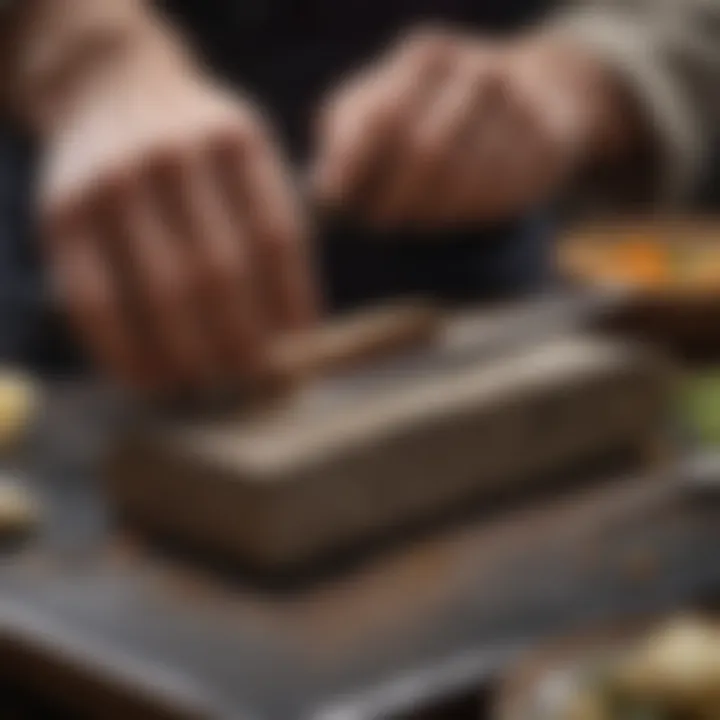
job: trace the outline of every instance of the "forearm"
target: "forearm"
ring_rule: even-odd
[[[8,13],[2,26],[3,73],[1,80],[5,111],[35,129],[42,128],[54,115],[63,111],[63,100],[91,75],[104,66],[111,64],[118,54],[132,54],[141,57],[151,49],[159,58],[179,53],[178,44],[168,29],[143,0],[21,0]]]
[[[548,30],[568,42],[574,43],[600,60],[617,79],[630,104],[635,130],[632,148],[646,151],[644,166],[648,171],[641,178],[636,171],[644,164],[630,161],[619,168],[644,184],[644,193],[666,204],[688,198],[702,175],[720,118],[717,88],[720,84],[720,0],[577,0],[549,23]],[[628,159],[635,162],[638,156],[629,152]]]

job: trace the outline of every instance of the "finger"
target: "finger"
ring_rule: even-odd
[[[344,204],[350,204],[376,160],[379,149],[383,145],[393,123],[392,115],[397,109],[392,101],[390,87],[393,79],[386,74],[377,74],[370,77],[359,87],[343,95],[327,113],[326,118],[322,123],[317,159],[311,172],[310,183],[312,194],[321,206],[335,207]]]
[[[157,189],[147,182],[138,183],[123,205],[119,222],[128,269],[128,282],[137,301],[144,310],[145,329],[149,335],[149,341],[157,345],[164,361],[164,369],[172,383],[196,385],[212,381],[215,370],[200,328],[201,321],[198,303],[195,271],[177,237],[173,236],[172,230],[162,219],[162,201],[157,195]]]
[[[587,143],[582,130],[588,126],[585,114],[590,111],[588,103],[577,102],[575,94],[567,92],[567,88],[561,83],[547,83],[547,68],[532,62],[527,58],[518,61],[514,70],[513,89],[517,104],[525,108],[532,108],[532,116],[539,132],[560,150],[568,159],[568,164],[575,162],[583,153]]]
[[[493,129],[477,152],[476,167],[482,168],[482,174],[475,186],[475,197],[469,196],[467,210],[478,218],[494,220],[505,218],[546,201],[573,165],[575,156],[575,139],[571,130],[573,123],[565,106],[537,82],[531,82],[535,76],[532,72],[526,75],[511,71],[505,90],[502,115],[496,115]]]
[[[122,301],[122,295],[106,254],[102,252],[103,243],[97,230],[84,224],[69,229],[52,244],[51,265],[55,289],[68,312],[72,323],[84,339],[95,360],[112,374],[119,382],[136,391],[149,392],[161,389],[162,379],[147,352],[142,352],[140,342],[132,326],[131,319]]]
[[[402,153],[387,183],[379,194],[373,213],[374,222],[382,226],[396,225],[411,218],[418,208],[432,215],[439,196],[436,182],[448,160],[453,159],[468,131],[470,124],[476,119],[478,107],[482,98],[482,78],[474,58],[464,54],[459,57],[456,65],[447,80],[432,97],[426,99],[424,110],[419,113],[419,121],[400,138]]]
[[[453,178],[447,177],[443,183],[444,193],[438,204],[435,216],[427,220],[434,224],[452,222],[462,223],[494,219],[519,188],[519,183],[526,183],[522,174],[530,161],[533,141],[528,119],[522,110],[514,101],[507,83],[502,75],[497,75],[487,92],[477,121],[473,123],[474,130],[469,135],[466,142],[455,156],[455,162],[447,172]]]
[[[487,147],[482,164],[487,168],[480,186],[480,194],[476,206],[481,215],[490,219],[505,219],[545,200],[556,173],[556,158],[538,121],[537,114],[534,107],[514,93],[509,96],[507,119],[497,127],[495,144]]]
[[[447,43],[436,37],[411,42],[393,57],[391,61],[370,75],[360,87],[337,101],[328,112],[324,123],[318,161],[313,177],[313,186],[319,199],[330,204],[346,203],[361,194],[368,177],[373,169],[387,164],[397,135],[410,119],[424,93],[433,86],[437,75],[447,61],[448,52]]]
[[[318,291],[313,272],[308,244],[308,231],[299,200],[288,173],[274,152],[272,142],[262,133],[256,133],[241,144],[234,143],[221,154],[223,167],[219,174],[226,187],[226,197],[230,198],[235,216],[247,229],[249,245],[267,318],[273,330],[298,330],[306,328],[316,320],[318,309]]]
[[[188,257],[198,273],[199,300],[208,344],[215,349],[223,371],[233,379],[250,376],[259,372],[266,335],[257,295],[258,290],[250,253],[247,227],[239,218],[231,215],[212,158],[199,155],[184,171],[184,181],[180,183],[179,192],[183,228],[178,230],[186,236]]]

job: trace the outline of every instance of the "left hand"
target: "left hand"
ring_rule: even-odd
[[[514,41],[489,42],[456,34],[434,32],[416,34],[332,95],[320,118],[316,161],[312,175],[312,186],[319,203],[351,210],[383,230],[410,226],[422,229],[490,222],[513,216],[557,193],[582,167],[616,150],[624,121],[618,89],[604,68],[581,50],[551,38],[529,37]]]

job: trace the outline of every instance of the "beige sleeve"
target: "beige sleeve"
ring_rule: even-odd
[[[549,21],[549,30],[596,53],[622,80],[640,111],[651,136],[652,172],[645,178],[646,190],[657,201],[665,205],[681,202],[691,194],[702,175],[720,126],[720,0],[576,0]],[[625,168],[630,175],[633,168]]]

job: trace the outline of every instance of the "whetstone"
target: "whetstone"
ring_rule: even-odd
[[[428,517],[471,499],[511,487],[522,487],[608,449],[646,446],[664,432],[665,365],[643,351],[604,340],[575,336],[514,349],[502,357],[463,358],[447,364],[398,364],[369,379],[360,374],[308,387],[289,402],[258,413],[213,423],[160,423],[140,428],[117,447],[108,464],[111,496],[119,512],[141,527],[247,564],[274,568],[305,561],[353,545],[402,524]]]

